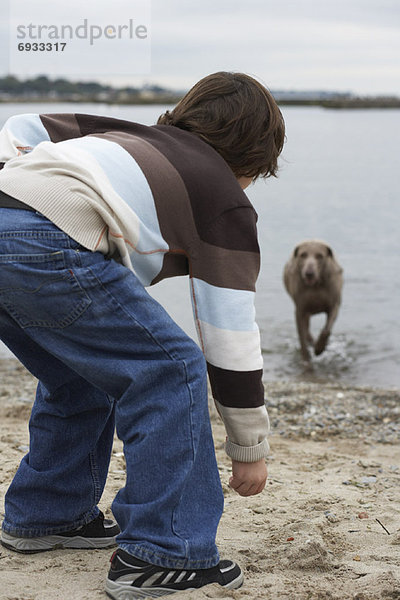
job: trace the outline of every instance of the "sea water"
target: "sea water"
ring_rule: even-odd
[[[384,387],[398,387],[400,383],[400,238],[399,165],[400,111],[395,109],[383,110],[329,110],[316,107],[282,107],[287,129],[287,139],[280,163],[279,177],[257,182],[245,191],[259,214],[258,227],[262,264],[257,286],[256,305],[257,321],[260,328],[266,380],[310,380],[351,385],[370,385]],[[283,268],[295,245],[305,238],[322,238],[330,244],[344,270],[344,284],[342,304],[327,350],[319,357],[313,359],[314,372],[306,372],[302,364],[294,318],[294,307],[282,284]],[[71,112],[103,114],[149,124],[154,124],[166,106],[114,106],[94,104],[0,104],[0,125],[12,114],[27,112]],[[162,282],[148,289],[189,335],[196,338],[189,294],[188,277],[182,277]],[[315,315],[310,323],[314,334],[323,326],[325,315]],[[8,355],[6,349],[0,347],[0,356]]]

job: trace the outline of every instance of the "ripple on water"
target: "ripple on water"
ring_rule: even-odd
[[[358,341],[350,335],[345,333],[333,334],[324,353],[318,356],[312,356],[311,367],[302,361],[299,344],[293,345],[293,337],[284,336],[276,346],[268,351],[263,350],[265,368],[264,369],[264,376],[266,380],[285,379],[323,383],[342,382],[348,384],[363,383],[361,371],[366,367],[359,368],[364,358],[368,356],[369,349],[367,344]]]

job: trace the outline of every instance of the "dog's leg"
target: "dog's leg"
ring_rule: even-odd
[[[310,354],[307,343],[308,339],[309,331],[308,329],[309,325],[309,315],[296,309],[296,321],[298,333],[301,349],[301,353],[304,360],[308,362],[310,361]]]
[[[311,315],[308,314],[304,316],[306,324],[307,330],[307,341],[308,345],[312,346],[313,348],[314,344],[314,339],[311,333],[310,328],[310,319]]]
[[[327,313],[327,319],[326,323],[319,336],[317,341],[316,341],[314,349],[315,355],[320,355],[325,349],[331,333],[332,328],[337,316],[339,308],[339,304],[336,304],[331,311]]]

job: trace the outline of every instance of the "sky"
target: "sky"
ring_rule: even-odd
[[[151,68],[144,74],[130,73],[129,54],[116,51],[110,58],[113,65],[125,65],[125,74],[114,75],[94,69],[85,76],[67,76],[73,79],[89,80],[93,79],[117,85],[152,83],[181,90],[187,89],[203,76],[219,70],[242,71],[257,77],[272,90],[320,90],[349,92],[365,95],[400,95],[400,0],[220,0],[202,0],[198,3],[187,0],[149,0],[151,8],[151,20],[149,31],[151,50]],[[97,0],[96,5],[112,5],[114,18],[125,18],[131,0],[115,0],[111,3]],[[0,23],[0,56],[5,57],[7,19],[3,11]],[[10,66],[0,59],[0,75],[6,75]],[[62,10],[64,3],[53,2],[54,11]],[[77,6],[87,6],[95,0],[87,0]],[[34,68],[30,67],[29,75],[36,75]],[[61,77],[65,75],[60,68],[56,75]]]

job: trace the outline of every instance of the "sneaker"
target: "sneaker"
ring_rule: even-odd
[[[106,594],[114,600],[133,600],[145,598],[155,598],[181,591],[193,590],[213,583],[217,583],[227,589],[237,589],[243,584],[243,575],[239,566],[230,560],[222,560],[217,566],[207,569],[171,569],[156,566],[138,559],[119,548],[111,558],[111,566],[106,583]]]
[[[62,548],[85,549],[95,549],[108,548],[116,545],[116,536],[121,532],[116,522],[110,519],[105,519],[103,513],[100,512],[96,518],[87,524],[71,531],[60,533],[54,535],[30,538],[13,536],[3,531],[1,533],[1,542],[4,547],[17,552],[28,554]]]

